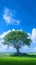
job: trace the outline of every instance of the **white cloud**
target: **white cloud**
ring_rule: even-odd
[[[3,19],[4,19],[6,23],[11,23],[13,14],[11,13],[10,9],[6,8],[5,7],[3,15]]]
[[[11,20],[11,16],[8,16],[4,14],[3,16],[4,20],[8,23],[11,23],[12,19]]]
[[[1,43],[5,40],[1,39],[0,42]]]
[[[28,37],[31,38],[31,34],[30,33],[26,33],[30,36]]]
[[[3,32],[0,36],[0,40],[4,38],[2,37],[6,37],[4,36],[12,30],[10,30],[6,31],[8,32]],[[13,27],[12,31],[16,31],[15,30]]]
[[[26,46],[22,46],[22,49],[21,47],[20,52],[28,52],[30,48],[29,47],[25,45]]]
[[[15,24],[20,24],[20,21],[16,19],[13,18],[14,15],[13,14],[10,9],[6,8],[4,10],[3,17],[4,21],[8,24],[17,25]]]
[[[29,47],[27,46],[23,47],[26,49],[29,49]]]
[[[8,33],[12,30],[8,30],[10,31],[5,32],[2,34],[0,36],[1,39]]]
[[[15,31],[14,27],[12,30],[13,31]]]
[[[33,28],[31,33],[32,34],[28,33],[29,37],[32,41],[32,43],[36,43],[36,28]]]
[[[32,30],[31,38],[33,43],[36,43],[36,29],[34,27]]]
[[[0,44],[0,52],[4,52],[7,48],[7,45],[3,45],[1,41]]]
[[[0,52],[9,52],[10,51],[11,52],[16,52],[16,49],[10,46],[9,48],[7,45],[5,45],[1,44],[0,48]],[[13,51],[13,50],[14,50],[15,51]]]

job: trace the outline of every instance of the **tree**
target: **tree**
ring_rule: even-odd
[[[11,31],[5,35],[4,39],[3,37],[4,41],[3,43],[4,45],[13,46],[15,49],[16,47],[17,53],[18,54],[19,54],[19,50],[23,45],[27,45],[30,46],[31,40],[29,37],[29,35],[23,31],[17,30],[19,31],[15,30],[17,31]]]

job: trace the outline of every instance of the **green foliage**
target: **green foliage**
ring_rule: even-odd
[[[16,48],[19,53],[19,47],[20,49],[22,45],[28,45],[29,46],[31,42],[31,39],[29,39],[29,35],[23,31],[17,30],[19,31],[12,31],[10,32],[6,35],[5,35],[3,44],[7,45],[6,44],[9,46],[12,46]]]

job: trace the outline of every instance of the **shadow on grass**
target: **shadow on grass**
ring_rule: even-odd
[[[20,54],[15,53],[13,54],[8,55],[14,57],[15,56],[16,57],[20,56],[18,57],[25,57],[36,58],[36,55],[30,55],[26,53],[18,53]]]

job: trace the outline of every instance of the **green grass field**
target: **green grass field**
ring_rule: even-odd
[[[26,57],[7,57],[3,56],[5,57],[0,57],[0,65],[36,65],[36,58]]]
[[[7,52],[0,52],[0,65],[36,65],[36,53],[26,53],[30,55],[19,56],[9,56],[12,54],[13,55],[13,53]]]

